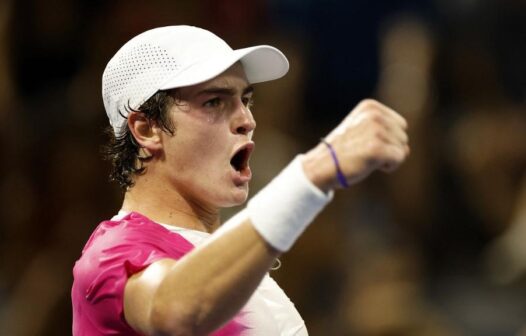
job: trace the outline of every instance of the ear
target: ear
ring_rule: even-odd
[[[161,134],[162,130],[154,123],[153,123],[142,114],[143,113],[131,111],[128,116],[127,121],[129,129],[138,145],[143,148],[150,153],[156,152],[162,148]]]

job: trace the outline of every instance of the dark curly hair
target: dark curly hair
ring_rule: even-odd
[[[118,183],[125,191],[134,185],[134,175],[142,174],[145,170],[144,163],[151,159],[151,157],[143,157],[139,155],[140,146],[136,141],[133,135],[126,124],[123,132],[119,135],[115,134],[113,129],[110,125],[104,132],[109,136],[109,143],[103,147],[102,151],[105,159],[111,162],[112,166],[110,174],[110,181]],[[134,111],[142,114],[150,121],[157,123],[163,130],[171,135],[175,135],[175,126],[169,116],[168,112],[170,107],[174,104],[175,98],[175,90],[170,91],[159,91],[150,98],[136,110],[133,109],[128,106],[125,107],[126,112]],[[120,113],[124,116],[126,114]]]

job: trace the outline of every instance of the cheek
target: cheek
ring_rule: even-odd
[[[204,128],[196,132],[193,136],[193,142],[195,145],[196,150],[200,154],[199,159],[205,160],[216,157],[224,156],[226,151],[228,151],[228,138],[226,133],[220,131],[216,128],[211,127],[210,129]]]
[[[174,146],[171,150],[174,159],[180,163],[184,168],[202,172],[211,170],[211,167],[216,167],[228,158],[230,148],[228,145],[228,133],[216,125],[213,128],[206,124],[198,127],[190,127],[186,128],[175,135],[176,139]]]
[[[219,173],[224,171],[225,167],[229,166],[229,156],[232,148],[228,123],[224,120],[208,121],[205,115],[195,110],[185,111],[186,112],[178,111],[174,114],[174,122],[176,125],[175,135],[168,140],[170,146],[167,149],[166,157],[169,162],[170,175],[175,172],[175,180],[184,180],[186,184],[190,178],[194,178],[198,176],[200,180],[206,179],[208,181],[220,178]]]

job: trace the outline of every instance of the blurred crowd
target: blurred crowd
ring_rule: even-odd
[[[95,225],[118,212],[123,192],[108,181],[109,164],[101,159],[100,148],[105,142],[104,129],[107,124],[101,97],[101,77],[105,64],[126,40],[147,29],[162,25],[191,24],[212,30],[235,48],[262,43],[274,45],[286,53],[292,68],[282,80],[256,86],[254,114],[259,125],[255,137],[257,148],[251,162],[255,174],[251,194],[265,185],[295,154],[314,146],[360,99],[373,96],[401,113],[409,121],[412,153],[405,165],[392,175],[376,174],[364,182],[341,193],[282,260],[282,267],[272,273],[301,311],[311,335],[404,336],[474,335],[479,336],[526,335],[526,187],[526,2],[518,0],[422,0],[418,1],[314,0],[201,0],[110,0],[1,0],[0,5],[0,117],[0,140],[4,144],[0,174],[0,335],[71,335],[71,302],[72,267]],[[224,211],[225,220],[237,209]]]

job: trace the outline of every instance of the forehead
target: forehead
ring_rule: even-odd
[[[249,85],[244,69],[241,63],[237,62],[229,68],[222,73],[212,79],[202,83],[193,86],[183,87],[179,89],[183,96],[197,94],[207,89],[212,87],[221,88],[227,88],[242,93]]]

